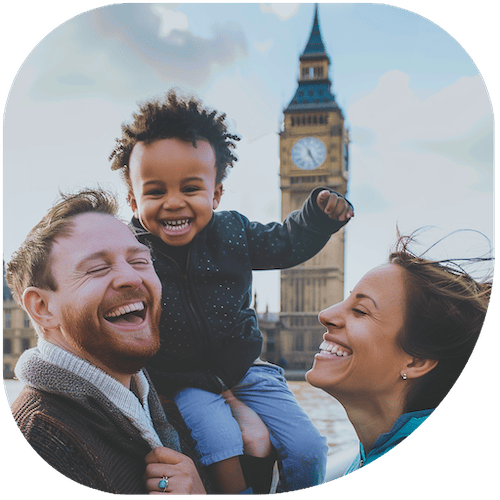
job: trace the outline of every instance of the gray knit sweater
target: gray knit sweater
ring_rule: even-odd
[[[26,385],[12,406],[13,415],[21,431],[34,449],[53,467],[71,479],[89,487],[113,493],[146,493],[144,478],[145,457],[155,446],[166,446],[194,457],[188,432],[176,411],[171,412],[177,428],[168,421],[161,403],[154,389],[149,386],[147,375],[144,371],[133,377],[136,395],[114,379],[91,364],[52,345],[42,341],[37,348],[26,351],[20,359],[16,368],[16,375]]]

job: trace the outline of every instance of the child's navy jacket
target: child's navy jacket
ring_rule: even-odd
[[[329,218],[316,203],[317,194],[324,188],[317,188],[310,195],[301,209],[293,212],[281,223],[262,224],[250,221],[238,212],[232,211],[215,212],[209,224],[188,245],[187,265],[183,270],[170,255],[173,248],[146,231],[137,219],[132,220],[138,239],[152,249],[155,268],[162,284],[162,313],[160,323],[161,346],[159,351],[146,365],[157,391],[168,397],[183,387],[194,387],[218,393],[237,384],[261,352],[262,335],[258,327],[256,313],[251,307],[252,291],[252,270],[284,269],[294,266],[311,258],[322,249],[332,235],[346,224]]]

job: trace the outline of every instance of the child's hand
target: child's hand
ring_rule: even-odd
[[[352,206],[341,196],[324,189],[317,196],[317,205],[331,218],[340,221],[349,220],[354,215]]]
[[[231,391],[227,390],[221,394],[229,405],[233,416],[237,422],[241,430],[245,454],[256,457],[266,457],[270,455],[273,449],[268,429],[257,413],[235,397]]]

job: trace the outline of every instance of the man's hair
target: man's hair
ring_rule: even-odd
[[[406,397],[405,412],[435,408],[442,400],[456,381],[466,364],[475,346],[484,321],[491,293],[492,283],[487,281],[481,282],[474,280],[455,260],[429,260],[413,254],[409,249],[409,245],[414,241],[412,236],[399,236],[394,252],[389,256],[389,262],[401,266],[405,271],[405,314],[404,327],[398,339],[401,348],[407,353],[417,358],[423,359],[438,360],[437,365],[426,374],[412,381],[412,386]],[[491,260],[491,257],[477,259],[460,259],[462,266],[468,263]]]
[[[207,108],[198,100],[192,96],[188,98],[180,95],[172,88],[162,100],[153,99],[140,104],[139,111],[133,114],[133,123],[122,125],[122,137],[116,139],[115,147],[109,158],[112,170],[119,170],[124,181],[131,191],[129,163],[133,147],[139,142],[149,144],[158,140],[174,138],[190,142],[196,147],[197,140],[203,139],[209,142],[215,152],[216,184],[220,183],[226,176],[228,167],[232,167],[237,158],[232,152],[239,137],[229,133],[225,114]]]
[[[60,199],[28,234],[25,240],[14,254],[7,265],[5,278],[16,302],[22,306],[22,298],[24,291],[30,286],[56,291],[57,285],[52,274],[50,257],[53,244],[57,239],[70,236],[74,225],[74,218],[79,215],[90,212],[116,216],[118,209],[118,203],[114,195],[101,189],[85,189],[75,194],[61,194]]]

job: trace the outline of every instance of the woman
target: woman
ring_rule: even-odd
[[[319,313],[319,320],[327,329],[312,368],[306,376],[309,383],[326,391],[342,404],[360,440],[360,452],[346,473],[351,472],[371,462],[395,446],[420,425],[432,412],[448,392],[462,371],[475,345],[484,320],[491,291],[491,283],[479,283],[459,268],[415,256],[407,249],[412,237],[400,237],[395,251],[390,255],[389,263],[368,272],[359,282],[346,300]]]

